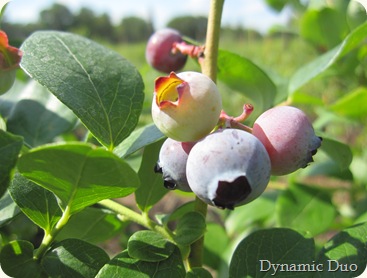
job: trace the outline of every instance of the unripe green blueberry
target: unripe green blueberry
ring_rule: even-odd
[[[305,113],[300,109],[290,106],[278,106],[266,111],[257,118],[253,127],[253,135],[257,137],[264,145],[269,155],[271,162],[273,175],[283,175],[291,173],[300,168],[304,168],[313,160],[312,156],[314,155],[321,144],[321,138],[316,136],[313,128]]]
[[[191,149],[195,143],[189,142],[181,142],[173,140],[174,139],[167,138],[161,147],[159,155],[159,159],[154,170],[163,174],[164,186],[168,189],[177,189],[188,192],[192,191],[189,186],[186,176],[186,164],[189,153]]]
[[[270,159],[262,143],[254,136],[246,131],[235,129],[227,129],[214,132],[195,144],[189,154],[186,167],[186,175],[191,189],[198,197],[208,204],[222,208],[232,209],[237,206],[245,204],[260,196],[267,186],[270,178]]]
[[[152,106],[152,117],[154,122],[158,129],[168,137],[180,142],[191,142],[196,141],[204,137],[211,132],[218,122],[222,107],[221,97],[215,83],[208,77],[201,73],[195,72],[183,72],[176,75],[173,71],[169,76],[156,78],[155,88]]]

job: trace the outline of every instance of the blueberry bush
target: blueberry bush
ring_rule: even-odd
[[[234,277],[356,277],[362,274],[367,265],[367,153],[366,149],[367,97],[367,17],[363,6],[354,1],[293,1],[267,0],[268,5],[279,10],[290,4],[300,19],[298,36],[309,42],[318,54],[286,78],[246,57],[219,48],[223,0],[211,0],[205,46],[170,29],[156,32],[147,43],[146,54],[147,63],[161,72],[154,84],[146,84],[147,77],[125,57],[105,46],[77,34],[55,31],[38,31],[29,36],[18,49],[8,44],[8,34],[0,32],[0,262],[2,271],[10,277]],[[327,84],[331,78],[338,80],[340,89],[331,96],[320,92],[309,92],[309,85],[322,81]],[[236,117],[228,115],[225,101],[239,95],[244,100],[242,113]],[[181,204],[163,214],[155,209],[169,195]],[[152,120],[147,124],[140,123],[146,96],[153,96],[148,101]],[[183,68],[190,59],[201,71]],[[146,88],[154,87],[154,94],[146,92]]]

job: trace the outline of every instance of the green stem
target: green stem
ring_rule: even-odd
[[[168,239],[174,242],[173,238],[173,234],[169,231],[155,222],[150,219],[146,214],[140,214],[114,201],[109,199],[107,199],[99,202],[99,204],[115,212],[122,217],[127,220],[132,221],[146,228],[157,232],[161,234]]]
[[[63,213],[61,217],[51,232],[45,232],[45,234],[41,244],[34,255],[34,259],[36,260],[41,259],[48,249],[56,236],[60,231],[67,223],[70,218],[70,208],[71,207],[67,206]]]
[[[188,264],[190,268],[197,267],[201,267],[203,264],[203,254],[204,240],[204,236],[199,239],[193,243],[191,245],[191,250],[188,259]],[[195,211],[199,212],[200,213],[205,217],[206,217],[207,211],[207,204],[202,201],[197,197],[196,196],[195,203]]]
[[[202,67],[202,73],[210,77],[216,83],[217,71],[217,62],[219,46],[219,40],[221,23],[221,19],[224,2],[224,0],[212,0],[209,13],[206,39],[204,55],[204,59]]]
[[[224,2],[224,0],[212,0],[211,3],[208,20],[208,24],[205,48],[204,55],[204,59],[202,63],[202,73],[206,75],[216,82],[217,72],[217,62],[219,46],[219,40],[221,23],[221,19]],[[188,259],[188,263],[190,268],[197,267],[201,267],[203,263],[204,236],[198,240],[191,245],[191,250]],[[205,218],[207,213],[207,205],[197,197],[195,200],[195,211],[200,212]]]

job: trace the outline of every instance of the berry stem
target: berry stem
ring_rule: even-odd
[[[251,104],[245,104],[243,107],[243,111],[240,115],[236,117],[232,117],[228,115],[225,111],[222,110],[217,126],[218,130],[220,128],[234,128],[243,130],[247,132],[252,133],[252,128],[241,123],[242,122],[246,120],[251,114],[254,108]]]
[[[172,49],[172,53],[174,54],[178,52],[189,56],[192,58],[198,58],[198,59],[202,56],[204,51],[204,47],[202,46],[198,46],[190,44],[187,44],[187,43],[183,41],[184,42],[178,42],[174,43]]]
[[[200,62],[202,69],[202,73],[206,75],[216,82],[217,72],[217,62],[219,46],[219,39],[221,23],[222,12],[224,3],[224,0],[212,0],[210,5],[210,9],[208,19],[208,23],[206,41],[204,53],[204,59]],[[197,267],[201,267],[203,263],[204,236],[198,240],[191,245],[191,251],[189,255],[188,262],[190,268]],[[207,205],[196,196],[195,203],[195,211],[199,212],[205,217],[207,213]]]

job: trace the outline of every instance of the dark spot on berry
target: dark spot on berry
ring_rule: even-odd
[[[155,173],[159,173],[162,174],[163,173],[162,168],[163,167],[160,167],[159,163],[155,163],[157,164],[154,166],[154,171]]]
[[[213,200],[213,202],[216,206],[220,208],[233,210],[235,205],[240,202],[247,198],[251,192],[251,187],[247,180],[246,176],[240,176],[231,182],[223,181],[218,181],[218,186],[216,192],[216,196]]]
[[[164,187],[170,190],[174,190],[176,187],[176,183],[175,183],[170,180],[164,180]]]

